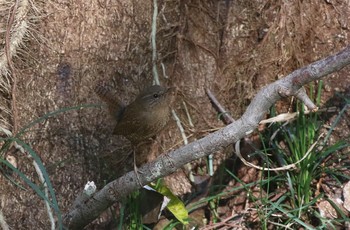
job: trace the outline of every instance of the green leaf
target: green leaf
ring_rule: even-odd
[[[188,212],[183,202],[176,196],[171,192],[169,188],[164,185],[163,181],[162,181],[156,185],[154,188],[156,191],[170,199],[170,201],[167,206],[168,210],[183,224],[185,225],[188,224]]]

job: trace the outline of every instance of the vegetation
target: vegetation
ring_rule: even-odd
[[[349,105],[345,98],[346,104],[328,130],[324,128],[325,124],[320,118],[320,113],[305,113],[303,104],[298,102],[295,105],[299,115],[293,120],[283,123],[274,123],[260,134],[263,149],[254,151],[251,155],[260,158],[266,170],[260,174],[260,180],[249,183],[244,182],[228,169],[221,176],[228,176],[242,185],[225,192],[215,193],[187,206],[188,212],[192,212],[203,205],[210,211],[209,217],[212,224],[220,223],[223,217],[219,215],[217,209],[221,206],[220,201],[230,193],[244,190],[248,195],[249,201],[259,218],[254,220],[248,219],[243,225],[248,228],[253,228],[260,226],[263,230],[271,227],[293,229],[300,227],[307,229],[321,228],[333,228],[344,225],[349,219],[342,209],[338,207],[326,192],[319,188],[323,180],[331,180],[336,186],[341,187],[342,183],[350,179],[350,166],[341,162],[347,162],[347,153],[346,148],[350,144],[344,140],[340,140],[330,145],[330,138],[337,124],[341,119]],[[64,112],[92,106],[80,106],[60,110],[46,115],[29,124],[15,137],[1,138],[3,143],[0,153],[2,154],[0,168],[3,174],[15,185],[20,189],[25,189],[29,187],[34,190],[39,197],[47,203],[49,213],[53,209],[58,221],[59,229],[63,228],[61,214],[53,187],[44,165],[34,150],[19,138],[22,134],[26,132],[36,124],[56,115]],[[37,166],[39,177],[43,178],[40,184],[35,182],[5,159],[4,155],[13,144],[20,145]],[[120,211],[118,225],[121,230],[127,224],[130,229],[148,229],[142,222],[140,210],[140,191],[135,191],[125,202]],[[164,229],[169,229],[182,224],[187,225],[189,220],[186,213],[184,203],[171,193],[169,189],[160,180],[152,187],[162,194],[170,197],[173,203],[173,208],[169,208],[172,217]],[[331,204],[338,214],[338,218],[330,219],[322,215],[317,205],[321,200],[326,200]],[[273,171],[274,168],[294,164],[295,168],[291,170],[281,171]],[[316,97],[310,96],[319,106],[322,86],[318,86]],[[271,116],[276,115],[276,108],[271,108]],[[259,193],[253,193],[254,188],[258,188]],[[215,187],[226,188],[225,184]],[[13,175],[18,175],[20,180],[16,179]],[[309,92],[313,92],[312,84]],[[127,215],[124,210],[128,210]]]

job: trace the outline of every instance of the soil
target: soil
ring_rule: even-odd
[[[99,189],[116,175],[118,169],[106,164],[104,156],[115,160],[124,140],[112,135],[115,122],[102,102],[94,92],[95,86],[102,81],[109,85],[120,100],[127,104],[146,86],[153,84],[151,32],[152,27],[153,5],[151,1],[127,1],[57,0],[28,2],[19,0],[19,6],[27,7],[26,15],[14,20],[13,28],[19,28],[21,20],[27,22],[26,36],[22,38],[11,60],[14,66],[0,66],[4,81],[0,85],[0,92],[3,99],[0,103],[0,126],[18,133],[29,123],[54,111],[62,112],[37,123],[23,135],[22,139],[32,147],[45,165],[51,180],[62,212],[67,212],[87,181],[94,180]],[[256,92],[264,86],[287,75],[297,69],[339,51],[349,44],[350,28],[350,2],[337,0],[285,1],[259,0],[255,1],[167,0],[159,0],[157,26],[157,65],[161,85],[177,87],[177,101],[173,106],[183,125],[189,141],[194,141],[223,126],[205,93],[205,89],[210,89],[235,120],[240,117]],[[1,211],[10,229],[48,229],[50,225],[45,206],[35,193],[26,185],[21,189],[4,176],[8,173],[3,170],[0,176]],[[343,98],[350,95],[349,66],[324,78],[321,106],[335,105],[342,109]],[[174,121],[157,137],[157,143],[153,150],[154,156],[183,145],[181,135]],[[176,195],[183,197],[190,194],[194,189],[183,169],[166,178],[166,182]],[[14,156],[20,171],[24,173],[32,180],[40,183],[30,158],[19,151],[11,150],[5,156]],[[0,19],[0,55],[4,56],[7,21],[12,3],[5,0],[0,0]],[[349,141],[350,126],[349,111],[336,130],[333,141],[341,139]],[[240,165],[234,165],[237,175],[246,182],[253,181],[258,177],[259,171]],[[229,197],[229,209],[238,212],[245,210],[245,199],[241,200]],[[231,155],[232,151],[227,150],[214,154],[214,169],[218,169],[221,163]],[[192,168],[195,173],[206,168],[205,160],[192,163]],[[286,112],[290,102],[290,98],[279,103],[279,112]],[[66,111],[62,111],[68,108],[83,105],[97,105]],[[336,116],[325,116],[329,124]],[[11,76],[16,78],[15,89]],[[98,229],[101,220],[93,226]],[[20,178],[12,174],[16,182]],[[9,75],[4,69],[16,74]],[[13,98],[17,101],[13,109]]]

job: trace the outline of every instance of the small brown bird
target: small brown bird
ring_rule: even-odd
[[[149,139],[159,133],[165,126],[168,122],[170,117],[170,106],[174,98],[174,88],[166,88],[158,85],[154,85],[147,88],[140,93],[133,102],[126,106],[118,100],[115,97],[107,86],[101,84],[96,87],[95,91],[100,98],[107,103],[110,112],[117,122],[117,124],[114,130],[113,134],[122,135],[132,142],[133,145],[137,145],[141,142]]]
[[[100,98],[107,103],[110,113],[117,122],[113,134],[119,135],[123,136],[129,140],[133,146],[133,150],[126,152],[122,150],[122,155],[119,155],[115,162],[120,169],[125,168],[121,171],[126,172],[129,170],[128,165],[124,163],[128,158],[129,155],[133,153],[134,157],[134,168],[137,175],[137,166],[138,166],[148,161],[149,154],[149,149],[145,148],[144,144],[147,144],[150,139],[158,134],[167,124],[170,118],[170,107],[175,97],[175,92],[174,88],[166,88],[158,85],[154,85],[147,88],[140,93],[133,102],[126,106],[117,99],[108,86],[102,84],[98,84],[95,91]]]
[[[173,88],[166,88],[158,85],[154,85],[147,88],[139,94],[135,100],[120,111],[117,117],[117,124],[113,133],[117,135],[122,135],[132,142],[133,145],[137,145],[143,141],[147,140],[159,133],[165,126],[168,122],[170,117],[170,105],[174,97],[174,92]]]

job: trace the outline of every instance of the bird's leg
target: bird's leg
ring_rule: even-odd
[[[134,166],[134,171],[136,175],[137,181],[140,186],[143,187],[143,186],[140,179],[137,166],[136,161],[136,152],[134,148],[133,152]]]

